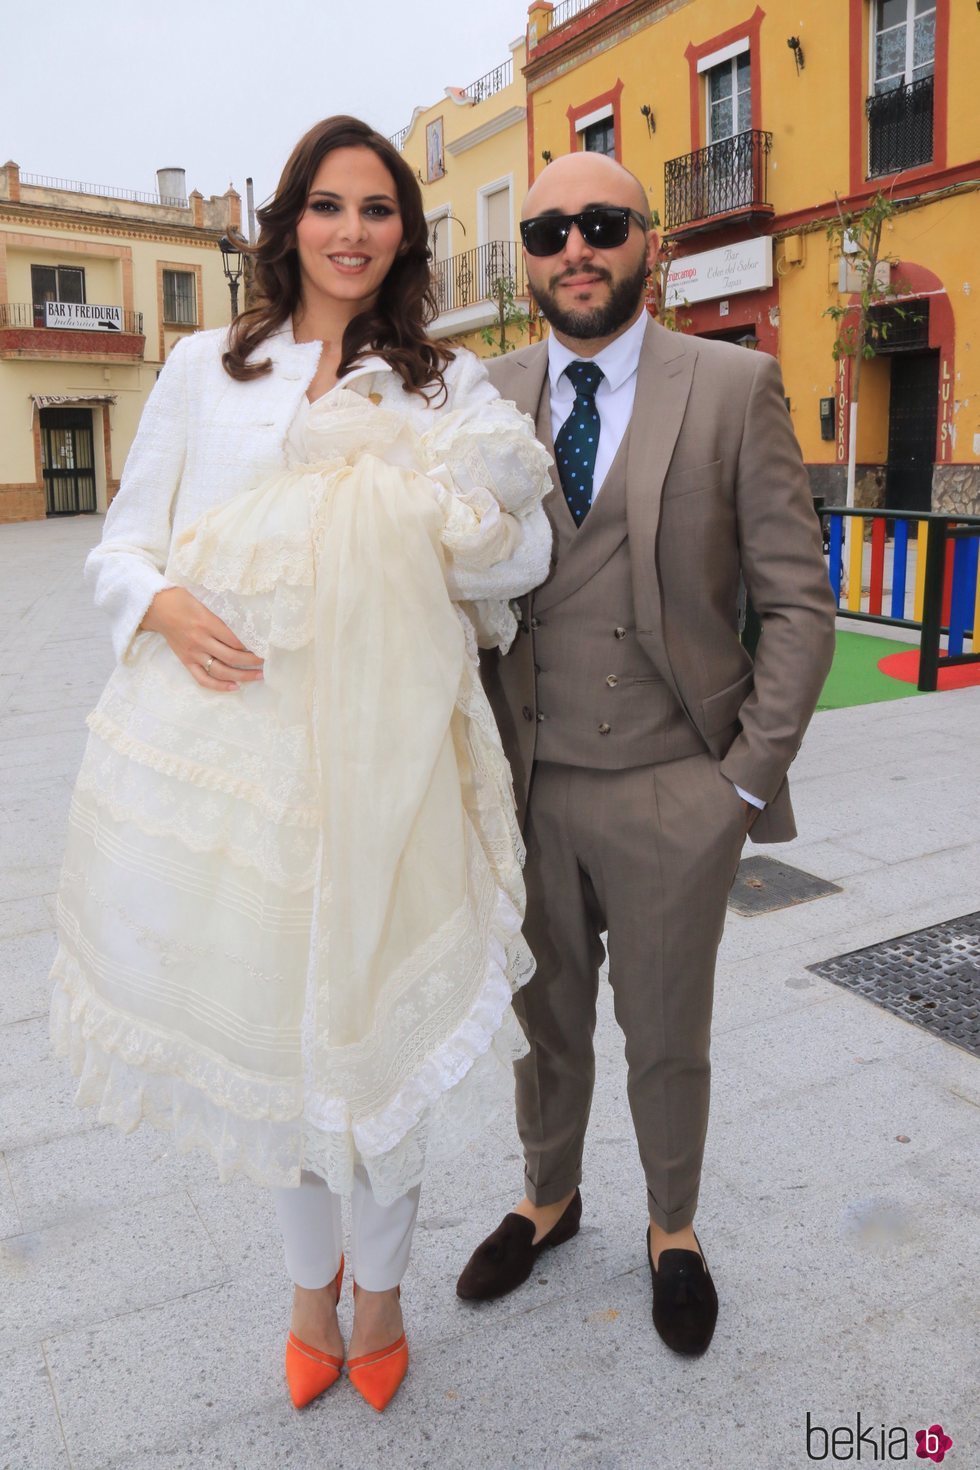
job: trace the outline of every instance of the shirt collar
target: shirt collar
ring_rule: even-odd
[[[645,309],[630,327],[589,360],[599,366],[610,391],[614,391],[623,385],[637,369],[649,314]],[[575,353],[558,341],[553,332],[548,337],[548,366],[551,392],[556,392],[561,375],[570,363],[579,359]]]

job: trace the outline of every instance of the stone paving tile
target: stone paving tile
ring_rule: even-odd
[[[56,943],[54,935],[48,930],[0,940],[0,1026],[48,1014],[51,988],[47,978],[55,955]]]
[[[77,1085],[66,1064],[54,1058],[50,1049],[48,1017],[42,1016],[0,1027],[0,1147],[7,1149],[40,1144],[65,1135],[78,1135],[98,1126],[93,1108],[77,1108],[73,1102]]]
[[[51,914],[43,899],[38,896],[14,900],[0,901],[0,939],[6,939],[48,930],[51,926]]]
[[[40,1346],[32,1345],[13,1352],[0,1353],[0,1381],[4,1389],[3,1413],[0,1417],[0,1465],[5,1470],[71,1470],[55,1404],[46,1363]]]
[[[0,1154],[0,1239],[10,1235],[22,1233],[24,1227],[22,1218],[19,1213],[9,1174],[5,1155]]]
[[[77,1327],[87,1327],[222,1282],[228,1275],[185,1192],[149,1197],[130,1207],[65,1215],[56,1225],[0,1240],[0,1271],[4,1307],[0,1328],[0,1347],[11,1348],[44,1340]]]
[[[7,1168],[24,1230],[35,1231],[55,1224],[62,1219],[138,1204],[145,1199],[207,1185],[233,1192],[233,1186],[218,1185],[215,1167],[201,1155],[179,1155],[160,1131],[142,1125],[133,1135],[124,1136],[113,1126],[94,1125],[81,1135],[71,1134],[24,1147],[6,1149]],[[207,1221],[202,1217],[202,1224],[207,1231]]]

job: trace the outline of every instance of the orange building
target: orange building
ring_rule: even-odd
[[[527,66],[529,178],[535,178],[553,157],[581,148],[609,152],[639,176],[675,252],[668,291],[681,330],[733,340],[778,355],[795,426],[817,496],[844,501],[851,363],[834,361],[835,324],[825,310],[852,300],[854,282],[828,230],[839,208],[859,211],[881,189],[898,205],[884,236],[895,303],[914,308],[895,320],[884,350],[862,368],[857,446],[859,503],[980,513],[980,312],[976,241],[980,235],[980,132],[972,89],[980,72],[980,15],[962,0],[827,0],[804,6],[791,0],[569,0],[554,6],[540,0],[529,8]]]

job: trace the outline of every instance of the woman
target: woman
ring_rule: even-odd
[[[60,901],[52,1034],[81,1081],[77,1100],[128,1131],[145,1118],[170,1130],[179,1148],[207,1148],[224,1178],[239,1170],[273,1189],[295,1296],[285,1362],[292,1400],[301,1407],[338,1379],[344,1348],[335,1313],[342,1282],[340,1195],[351,1195],[355,1313],[347,1366],[356,1388],[382,1410],[408,1366],[397,1287],[407,1264],[425,1162],[479,1132],[495,1094],[510,1091],[510,1062],[524,1047],[509,1001],[534,966],[520,936],[523,891],[510,777],[477,673],[477,641],[506,648],[516,628],[508,600],[542,581],[548,570],[547,462],[528,421],[497,397],[477,359],[424,338],[431,315],[426,223],[414,174],[387,141],[359,121],[339,116],[315,126],[295,147],[263,222],[254,260],[258,302],[226,332],[198,333],[175,348],[149,401],[100,545],[89,557],[98,602],[110,615],[119,663],[95,712],[73,802]]]

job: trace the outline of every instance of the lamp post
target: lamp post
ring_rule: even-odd
[[[225,235],[218,241],[222,256],[222,261],[225,275],[228,282],[231,299],[231,311],[232,321],[238,316],[238,288],[243,269],[244,255],[240,244],[232,237]]]

